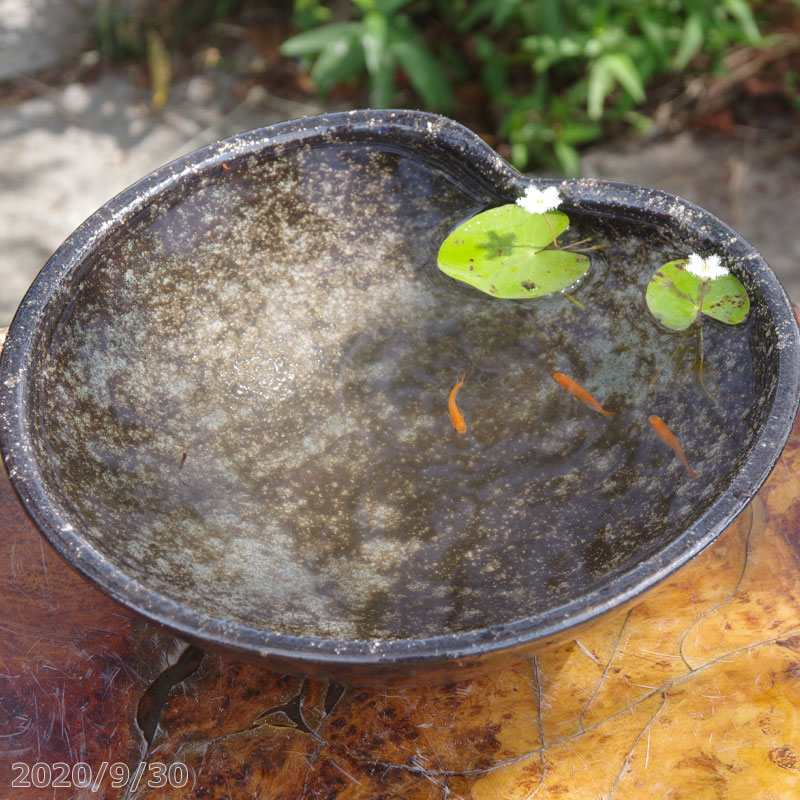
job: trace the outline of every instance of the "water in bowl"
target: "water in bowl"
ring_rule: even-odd
[[[560,296],[524,301],[497,300],[444,276],[434,265],[438,245],[454,226],[486,206],[479,188],[417,155],[374,145],[301,148],[271,156],[244,158],[191,183],[172,202],[144,213],[112,240],[82,278],[78,292],[55,329],[33,398],[44,421],[37,438],[48,480],[68,512],[106,558],[151,588],[210,615],[272,631],[337,639],[423,637],[508,623],[559,606],[636,565],[696,521],[729,479],[757,436],[748,420],[759,412],[759,378],[751,364],[750,341],[762,327],[757,319],[735,327],[704,321],[705,381],[716,400],[708,398],[691,367],[694,339],[667,331],[650,316],[643,299],[647,281],[660,265],[692,249],[652,226],[570,210],[569,242],[592,236],[591,270],[574,292],[585,311]],[[694,481],[649,426],[648,415],[659,414],[675,432],[699,478]],[[609,421],[565,392],[550,377],[556,371],[572,376],[617,416]],[[469,431],[459,436],[448,418],[448,395],[463,371],[467,375],[457,397]]]

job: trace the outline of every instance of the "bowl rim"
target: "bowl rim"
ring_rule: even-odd
[[[400,666],[482,657],[552,639],[626,604],[668,576],[708,546],[729,526],[767,479],[791,433],[800,401],[800,331],[790,302],[763,258],[736,232],[708,212],[670,193],[631,184],[592,179],[539,179],[522,176],[474,133],[449,118],[425,112],[401,110],[360,110],[302,118],[243,133],[196,150],[152,172],[111,199],[83,223],[48,260],[26,294],[13,319],[0,358],[0,450],[13,487],[37,528],[67,561],[122,604],[188,638],[262,658],[285,659],[295,663],[366,666],[387,663]],[[598,587],[539,614],[493,626],[431,637],[343,640],[266,631],[240,621],[196,611],[129,576],[81,536],[59,504],[48,495],[31,441],[29,382],[35,353],[47,340],[86,260],[124,224],[176,185],[218,169],[225,162],[272,150],[278,155],[287,148],[318,145],[331,135],[351,143],[399,141],[402,148],[421,147],[448,160],[462,159],[488,196],[501,203],[520,195],[527,186],[557,186],[569,207],[602,213],[606,212],[677,229],[698,246],[724,253],[763,295],[777,328],[778,382],[772,407],[760,437],[722,495],[680,537]]]

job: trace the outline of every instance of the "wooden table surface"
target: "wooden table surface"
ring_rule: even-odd
[[[710,548],[627,611],[552,652],[503,671],[435,689],[349,689],[272,673],[191,647],[112,601],[63,561],[31,525],[3,473],[0,484],[0,800],[20,798],[348,798],[592,799],[783,800],[800,796],[800,424],[768,482],[733,526]]]

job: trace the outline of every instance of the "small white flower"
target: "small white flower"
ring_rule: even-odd
[[[523,195],[516,200],[516,204],[520,206],[528,212],[536,214],[542,214],[556,209],[562,202],[558,189],[554,186],[549,186],[542,190],[529,186]]]
[[[722,266],[720,256],[715,254],[710,255],[705,258],[693,252],[689,255],[686,269],[691,273],[705,282],[721,277],[728,274],[728,269]]]

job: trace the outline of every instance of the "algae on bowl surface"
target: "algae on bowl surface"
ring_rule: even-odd
[[[98,252],[55,328],[31,388],[37,457],[49,469],[43,477],[94,547],[121,570],[170,598],[218,618],[283,633],[339,639],[425,637],[511,622],[555,606],[638,564],[688,528],[717,497],[759,436],[762,405],[771,403],[751,363],[751,338],[774,336],[760,311],[736,329],[710,321],[705,326],[705,377],[719,403],[709,401],[686,360],[675,359],[651,386],[682,336],[665,330],[644,307],[644,289],[657,266],[685,251],[685,244],[655,227],[571,209],[567,242],[590,235],[607,246],[590,254],[591,267],[575,291],[585,312],[558,295],[529,301],[497,300],[444,276],[435,266],[437,249],[452,228],[487,206],[476,188],[403,149],[363,143],[289,149],[278,158],[250,156],[163,206],[153,207]],[[654,436],[647,419],[655,412],[669,423],[701,478],[689,482],[680,461]],[[609,422],[567,394],[550,378],[555,371],[570,375],[618,415]],[[448,393],[464,370],[467,376],[457,398],[469,433],[456,435],[447,414]]]

